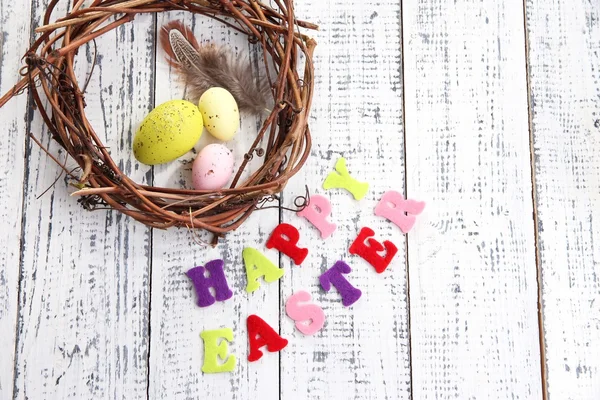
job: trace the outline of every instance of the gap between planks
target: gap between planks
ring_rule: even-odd
[[[148,321],[147,325],[148,333],[148,338],[147,359],[146,357],[147,366],[146,399],[151,400],[150,393],[150,373],[151,369],[150,367],[152,343],[152,288],[153,256],[154,232],[155,228],[151,228],[149,234],[149,265],[148,294]],[[156,105],[156,82],[157,70],[158,28],[158,19],[156,13],[153,16],[154,39],[153,50],[153,63],[152,67],[153,87],[150,101],[153,109]],[[154,186],[154,166],[152,166],[150,170],[150,184]]]
[[[404,2],[407,0],[400,0],[400,35],[401,57],[401,64],[400,66],[402,70],[400,75],[402,86],[402,119],[404,172],[404,197],[408,199],[408,175],[406,157],[407,153],[406,114],[406,95],[405,84],[406,80],[405,73],[405,46],[404,41],[405,37],[404,22]],[[409,364],[408,364],[410,380],[409,385],[409,396],[411,400],[413,399],[413,366],[412,368],[413,352],[411,334],[412,323],[410,282],[409,253],[408,233],[404,242],[405,246],[406,291],[407,313],[408,349]]]
[[[533,128],[533,115],[531,105],[532,100],[530,71],[529,58],[529,34],[527,24],[527,0],[523,0],[524,43],[526,76],[527,94],[527,103],[530,159],[531,171],[532,195],[534,242],[535,247],[534,251],[536,268],[538,320],[538,329],[540,353],[540,369],[543,400],[548,400],[547,381],[546,356],[546,346],[543,319],[542,276],[543,272],[540,260],[538,227],[539,221],[537,206],[537,194]]]
[[[33,109],[33,97],[28,89],[27,94],[26,130],[24,137],[23,179],[23,183],[21,197],[21,215],[19,241],[19,259],[17,281],[17,294],[16,292],[17,303],[15,327],[15,334],[13,366],[12,383],[12,394],[11,398],[14,398],[17,392],[18,358],[18,352],[22,332],[20,320],[21,311],[22,275],[25,251],[25,244],[24,235],[26,228],[27,217],[25,211],[27,206],[26,202],[30,172],[30,165],[29,160],[31,152],[32,141],[30,135],[32,123],[34,118]],[[33,43],[35,36],[35,27],[34,12],[35,0],[30,1],[29,36],[29,43]]]

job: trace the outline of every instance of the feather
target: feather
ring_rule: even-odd
[[[192,31],[180,21],[173,21],[163,26],[159,37],[161,45],[167,54],[167,59],[169,63],[175,66],[177,59],[177,57],[172,48],[170,42],[170,31],[178,31],[183,37],[194,49],[198,50],[200,46],[195,37]]]
[[[259,115],[270,112],[269,106],[272,102],[272,94],[268,79],[264,76],[256,78],[248,59],[243,57],[236,58],[227,47],[212,44],[206,45],[200,45],[195,38],[192,31],[179,21],[173,21],[162,27],[160,34],[160,42],[167,55],[167,60],[177,71],[188,87],[189,100],[196,103],[203,93],[211,87],[221,87],[227,89],[234,97],[241,111]]]

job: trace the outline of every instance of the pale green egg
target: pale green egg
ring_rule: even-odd
[[[227,141],[233,138],[239,128],[239,113],[238,106],[233,96],[225,89],[218,87],[213,87],[206,91],[201,97],[199,101],[199,109],[202,114],[204,125],[208,132],[216,138],[223,141]]]
[[[135,135],[133,143],[133,151],[136,159],[142,163],[149,165],[161,164],[175,160],[191,150],[201,137],[203,130],[203,121],[202,116],[197,106],[189,101],[179,100],[171,100],[158,106],[149,113],[143,121]]]

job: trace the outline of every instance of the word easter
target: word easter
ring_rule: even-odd
[[[225,301],[234,296],[226,280],[223,260],[217,259],[189,270],[186,275],[192,280],[197,296],[197,306],[206,308],[218,301]],[[228,344],[233,341],[233,331],[228,328],[206,331],[201,334],[204,345],[204,363],[202,369],[204,373],[230,372],[235,369],[237,357],[229,353]],[[415,224],[416,218],[424,209],[426,203],[404,198],[401,194],[395,191],[388,191],[382,197],[375,209],[375,215],[384,217],[398,226],[403,233],[409,232]],[[374,238],[375,232],[367,227],[363,227],[349,249],[350,254],[358,255],[371,265],[377,273],[382,274],[387,268],[399,249],[387,239],[382,243]],[[322,308],[311,302],[311,294],[302,290],[290,296],[285,305],[286,314],[295,322],[296,329],[305,335],[313,335],[323,328],[326,317]],[[278,352],[287,346],[288,340],[282,337],[266,322],[257,315],[250,315],[247,320],[249,348],[248,361],[253,362],[258,360],[264,355],[260,348],[265,347],[268,352]],[[253,293],[261,287],[260,278],[268,283],[279,280],[285,272],[258,250],[247,246],[242,252],[247,278],[246,292]],[[339,294],[345,307],[349,307],[360,299],[362,293],[350,283],[346,276],[351,272],[350,266],[343,261],[338,261],[318,278],[323,291],[329,292],[333,286]],[[267,249],[276,249],[287,256],[297,265],[301,265],[310,251],[299,246],[300,234],[297,228],[290,224],[282,223],[275,228],[266,244]],[[312,195],[308,206],[298,213],[318,229],[323,239],[328,238],[336,229],[336,225],[328,220],[331,210],[331,204],[325,196]],[[366,195],[369,185],[355,180],[348,172],[345,159],[341,158],[336,162],[335,171],[328,175],[323,184],[324,189],[341,188],[350,192],[357,201]]]

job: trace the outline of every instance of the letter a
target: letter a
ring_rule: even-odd
[[[288,340],[283,338],[276,333],[266,322],[256,315],[250,315],[247,320],[247,324],[249,343],[249,351],[248,360],[251,362],[259,360],[264,355],[260,348],[266,345],[269,352],[276,352],[281,350],[287,346]]]
[[[383,216],[398,226],[403,233],[408,233],[414,225],[416,220],[415,216],[421,214],[425,207],[425,202],[416,201],[411,199],[405,200],[403,196],[399,192],[393,191],[389,191],[385,193],[375,209],[375,214],[378,216]]]
[[[295,325],[298,330],[305,335],[312,335],[322,329],[326,318],[322,308],[314,304],[299,304],[302,303],[307,303],[311,301],[311,295],[305,291],[300,291],[290,296],[286,303],[286,314],[295,321]]]
[[[396,254],[398,249],[392,242],[385,240],[383,245],[371,236],[374,236],[374,232],[371,228],[363,227],[358,236],[351,246],[349,252],[360,256],[373,266],[377,273],[382,273],[389,265],[393,258]],[[379,253],[385,250],[385,256],[381,256]],[[368,243],[368,246],[365,242],[365,239]]]
[[[283,276],[284,271],[273,264],[267,257],[257,250],[253,248],[245,248],[243,251],[243,255],[247,276],[247,285],[246,290],[249,294],[260,288],[260,284],[257,279],[264,276],[264,280],[268,283],[278,280]]]
[[[226,278],[223,269],[224,264],[223,260],[217,259],[207,263],[204,267],[200,266],[190,269],[186,274],[192,281],[196,291],[198,299],[197,303],[199,307],[206,307],[215,303],[215,301],[224,301],[232,297],[233,293],[228,286]],[[216,293],[214,298],[208,289],[212,287]],[[211,274],[209,278],[205,277],[205,271],[207,271]]]
[[[319,195],[310,196],[310,203],[303,209],[297,215],[305,218],[320,231],[322,239],[325,239],[331,235],[336,229],[336,224],[326,221],[331,212],[331,205],[329,201],[326,197]]]
[[[335,287],[342,297],[342,304],[347,307],[355,303],[362,295],[361,291],[350,284],[343,275],[351,272],[351,268],[343,261],[338,261],[337,263],[319,277],[320,284],[325,291],[329,291],[332,285]]]
[[[203,373],[209,373],[230,372],[234,370],[236,365],[236,359],[235,355],[228,355],[228,342],[233,342],[233,332],[231,328],[218,329],[220,330],[205,331],[201,333],[201,337],[204,343],[204,363],[202,369]],[[219,358],[224,361],[221,365],[219,362]],[[222,339],[219,344],[219,339]]]
[[[366,194],[369,187],[368,183],[360,182],[351,177],[346,167],[346,160],[342,156],[336,163],[335,168],[336,172],[331,172],[327,177],[323,184],[323,188],[326,190],[333,188],[343,188],[350,192],[356,200],[361,200]]]
[[[266,245],[267,249],[275,248],[292,259],[296,265],[300,265],[305,259],[308,254],[308,249],[299,247],[297,246],[300,236],[298,230],[293,226],[286,223],[282,223],[277,226],[272,233]]]

